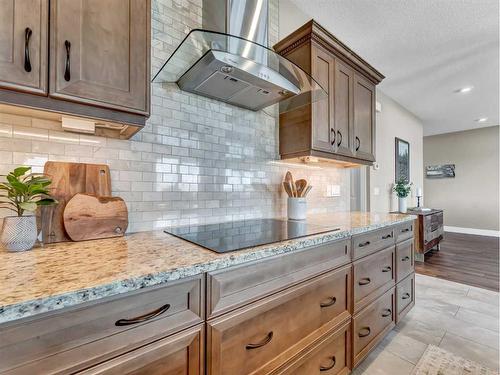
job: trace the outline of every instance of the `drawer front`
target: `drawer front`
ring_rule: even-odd
[[[409,240],[396,244],[396,283],[402,280],[414,271],[414,243],[413,239],[409,239]]]
[[[395,315],[395,289],[393,288],[368,306],[353,318],[353,344],[354,366],[362,360],[366,355],[384,336],[386,332],[394,327]]]
[[[387,227],[381,229],[369,232],[364,234],[352,236],[353,260],[358,259],[395,244],[395,227]]]
[[[204,325],[199,326],[155,342],[87,370],[77,373],[88,375],[149,375],[153,374],[172,375],[186,374],[187,375],[199,375],[203,374],[204,355],[202,351],[203,345],[203,337]]]
[[[386,286],[393,285],[395,281],[395,268],[394,270],[395,247],[393,246],[374,254],[353,263],[354,296],[354,310],[357,311],[372,300],[380,289]]]
[[[401,242],[414,237],[414,228],[415,222],[413,221],[408,221],[410,222],[403,223],[396,227],[396,240],[397,242]]]
[[[292,254],[283,255],[220,271],[208,273],[207,284],[207,314],[209,319],[261,298],[342,265],[350,263],[350,240],[348,239],[308,248]]]
[[[123,296],[100,300],[74,308],[61,310],[37,319],[29,320],[0,329],[0,373],[16,367],[11,373],[54,373],[76,371],[141,346],[154,339],[158,339],[203,322],[202,293],[203,289],[203,279],[201,275],[195,278],[174,282],[170,285],[140,290]]]
[[[351,270],[349,266],[340,270],[328,273],[238,310],[208,322],[207,336],[207,348],[209,374],[215,375],[228,374],[247,374],[257,370],[276,357],[289,349],[307,336],[326,324],[335,321],[341,322],[349,318]]]
[[[348,323],[336,331],[325,336],[316,343],[303,355],[297,360],[292,363],[287,365],[282,369],[271,375],[315,375],[340,375],[349,374],[351,365],[351,324]]]
[[[396,301],[397,315],[396,320],[398,323],[415,304],[415,274],[413,273],[397,284],[396,289]]]

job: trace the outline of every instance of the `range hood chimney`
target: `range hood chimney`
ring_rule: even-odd
[[[154,77],[153,82],[176,82],[180,89],[255,111],[279,102],[281,113],[320,99],[326,98],[327,94],[324,89],[299,67],[268,48],[268,17],[269,7],[268,0],[203,0],[203,29],[195,29],[190,32]]]

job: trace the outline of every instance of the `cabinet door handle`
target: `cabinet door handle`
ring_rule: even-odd
[[[166,312],[166,311],[170,309],[170,304],[166,304],[151,312],[141,316],[132,318],[130,319],[120,319],[115,322],[116,327],[117,326],[124,326],[141,323],[150,320],[159,316]]]
[[[384,273],[390,272],[392,269],[390,266],[388,266],[382,269],[383,274]]]
[[[363,278],[357,283],[362,286],[367,285],[371,283],[371,279],[369,278]]]
[[[331,369],[335,366],[336,362],[336,358],[337,357],[333,356],[329,358],[331,363],[327,366],[320,366],[320,372],[332,370]]]
[[[70,58],[71,44],[67,39],[64,44],[65,44],[66,54],[65,67],[64,78],[66,81],[70,81],[71,77],[70,69],[71,71],[70,62]]]
[[[366,242],[358,244],[359,247],[363,247],[369,245],[370,243],[370,241],[366,241]]]
[[[382,312],[381,316],[383,317],[387,317],[391,315],[392,314],[392,310],[390,309],[386,309]]]
[[[336,297],[329,297],[327,302],[322,302],[320,303],[320,307],[323,308],[333,306],[336,302]]]
[[[30,54],[29,47],[30,39],[32,35],[32,31],[28,26],[25,30],[25,34],[24,55],[24,70],[27,72],[31,72],[32,69],[30,59]]]
[[[403,233],[411,231],[410,230],[410,228],[405,228],[400,231]]]
[[[331,133],[333,137],[333,139],[331,141],[331,145],[333,146],[335,145],[336,133],[334,129],[332,127],[331,129]]]
[[[370,327],[366,327],[362,328],[358,333],[358,335],[360,338],[367,337],[369,334],[370,336],[371,331]]]
[[[384,236],[382,236],[382,240],[388,239],[392,237],[392,234],[388,234]]]
[[[405,257],[400,260],[403,262],[411,260],[410,259],[410,257],[409,256],[405,256]]]
[[[273,331],[270,331],[267,335],[265,339],[261,342],[256,344],[247,344],[245,348],[248,350],[255,349],[262,347],[269,343],[272,340],[273,336]]]
[[[404,295],[403,293],[402,299],[405,300],[409,298],[410,298],[410,294],[409,293],[405,293]]]
[[[337,131],[339,138],[337,145],[338,146],[340,146],[342,143],[342,138],[343,140],[342,133],[339,131]]]
[[[358,151],[360,147],[360,141],[359,137],[356,136],[355,139],[357,144],[356,147],[356,149],[354,150]]]

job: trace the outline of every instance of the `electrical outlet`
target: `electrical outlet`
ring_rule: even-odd
[[[339,196],[341,195],[340,190],[340,185],[332,185],[332,196]]]

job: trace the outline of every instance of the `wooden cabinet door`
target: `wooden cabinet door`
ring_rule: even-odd
[[[354,88],[353,92],[354,96],[353,104],[354,108],[354,151],[357,158],[371,161],[375,161],[375,105],[375,85],[356,74],[354,76]]]
[[[51,0],[50,94],[52,97],[142,114],[149,114],[149,89],[150,1],[146,0],[83,0],[79,1],[69,0]]]
[[[190,375],[200,375],[204,373],[204,360],[202,348],[203,348],[203,326],[199,326],[172,336],[165,338],[94,367],[78,374],[127,375],[177,375],[181,374]]]
[[[336,153],[348,156],[352,156],[353,112],[353,87],[354,74],[353,70],[343,63],[336,59],[335,66],[335,80],[334,103],[334,111],[336,138]]]
[[[311,47],[312,69],[312,75],[322,88],[328,91],[329,96],[317,101],[312,104],[312,149],[332,153],[335,148],[335,131],[333,125],[333,96],[334,74],[334,58],[328,53],[319,47],[313,44]]]
[[[47,41],[48,21],[48,0],[0,0],[0,88],[18,90],[42,95],[47,93],[47,51],[48,45]]]

